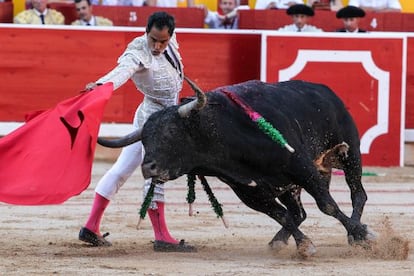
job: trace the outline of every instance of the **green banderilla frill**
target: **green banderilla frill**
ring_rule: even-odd
[[[228,226],[224,218],[224,212],[223,214],[222,204],[219,203],[211,189],[205,177],[200,175],[198,176],[201,181],[203,187],[206,193],[207,194],[212,207],[218,218],[221,218],[225,227],[228,228]]]
[[[200,175],[198,176],[207,195],[213,209],[217,217],[221,218],[226,228],[228,227],[226,222],[224,218],[224,212],[223,214],[222,204],[220,204],[212,191],[205,177]],[[192,214],[192,204],[195,200],[195,190],[194,188],[196,179],[195,175],[189,174],[187,177],[188,192],[187,197],[187,201],[190,205],[189,215],[191,216]]]
[[[261,117],[257,119],[257,121],[258,127],[274,141],[276,142],[287,149],[291,152],[293,153],[294,149],[289,145],[280,132],[276,129],[268,122],[262,117]]]
[[[217,216],[218,217],[223,217],[223,213],[222,206],[218,201],[215,196],[210,187],[205,177],[203,176],[199,176],[199,178],[201,181],[201,183],[205,191],[208,196],[209,200],[211,203],[213,209]]]
[[[146,195],[139,211],[139,219],[136,228],[139,229],[140,222],[145,218],[147,211],[151,203],[154,193],[155,186],[155,182],[153,181],[152,181],[149,189]]]

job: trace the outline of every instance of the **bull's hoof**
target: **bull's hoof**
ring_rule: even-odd
[[[269,247],[270,245],[271,249],[277,252],[278,252],[285,248],[286,246],[287,248],[288,243],[284,241],[280,240],[271,240],[273,241],[269,242]]]
[[[378,233],[377,233],[369,228],[370,227],[367,227],[367,231],[366,240],[373,241],[377,240],[378,238]]]
[[[370,245],[373,241],[377,240],[378,234],[373,231],[370,229],[369,229],[367,225],[363,225],[363,232],[362,230],[359,234],[355,235],[348,234],[348,244],[353,245],[361,245],[364,247],[370,247]]]
[[[355,240],[353,236],[348,236],[348,243],[352,246],[356,247],[360,247],[366,250],[371,250],[373,245],[373,242],[368,240]]]
[[[309,238],[305,238],[297,247],[297,252],[301,258],[308,258],[316,254],[317,251],[316,248],[312,242]]]

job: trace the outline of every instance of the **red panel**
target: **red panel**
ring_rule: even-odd
[[[267,81],[278,81],[280,71],[290,67],[295,61],[300,50],[341,50],[343,54],[352,51],[369,51],[372,56],[373,64],[364,63],[370,68],[364,68],[361,62],[345,60],[341,61],[335,61],[335,57],[329,61],[318,61],[318,57],[323,60],[328,53],[313,53],[312,61],[305,64],[304,68],[299,70],[292,78],[306,80],[325,84],[332,88],[344,101],[356,121],[361,137],[365,134],[367,130],[375,125],[377,121],[379,87],[378,74],[374,76],[369,75],[366,70],[378,69],[389,72],[389,92],[389,101],[385,110],[389,112],[387,133],[376,137],[370,147],[368,154],[363,154],[364,165],[400,166],[401,112],[401,97],[402,85],[401,81],[402,71],[402,39],[364,39],[342,38],[309,38],[281,37],[268,37],[267,76]]]
[[[186,73],[189,77],[194,79],[198,83],[202,89],[209,90],[217,87],[260,78],[260,35],[220,34],[182,33],[178,36]]]
[[[412,13],[404,13],[401,15],[403,19],[402,26],[403,26],[401,31],[404,32],[414,32],[414,22],[413,18]]]
[[[390,12],[385,14],[384,15],[383,21],[384,20],[383,24],[383,28],[379,29],[382,31],[401,31],[404,29],[403,24],[403,17],[401,13]]]
[[[275,30],[287,24],[292,24],[292,19],[287,15],[285,10],[278,10],[272,9],[270,10],[242,10],[238,11],[239,15],[239,29],[256,29],[271,30]]]
[[[331,32],[343,27],[343,25],[342,20],[338,20],[336,17],[336,13],[326,10],[317,10],[314,17],[309,18],[308,23],[308,24],[313,25],[327,32]],[[290,24],[292,24],[292,18]]]
[[[5,2],[0,2],[0,23],[13,23],[13,2],[9,1]]]

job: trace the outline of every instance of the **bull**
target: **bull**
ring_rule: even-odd
[[[299,253],[303,256],[309,256],[317,252],[311,240],[298,228],[307,216],[300,201],[300,192],[302,188],[314,198],[318,207],[322,212],[339,220],[347,231],[349,244],[366,243],[373,237],[367,227],[360,222],[367,196],[361,181],[362,170],[359,135],[353,119],[341,100],[332,90],[325,85],[296,80],[277,83],[266,83],[254,80],[238,84],[219,88],[206,93],[189,80],[198,97],[155,113],[151,116],[142,128],[124,137],[112,140],[98,139],[99,144],[109,147],[122,147],[142,139],[145,150],[145,155],[142,166],[143,177],[163,182],[177,178],[185,174],[215,176],[228,185],[245,205],[257,211],[264,213],[278,222],[282,227],[271,240],[270,245],[286,245],[290,236],[294,238]],[[353,210],[350,218],[343,213],[329,192],[332,168],[342,169],[350,190]],[[235,98],[262,116],[281,133],[292,149],[288,150],[271,139],[249,117]]]

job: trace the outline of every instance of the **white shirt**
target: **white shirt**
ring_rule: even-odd
[[[168,51],[172,59],[179,64],[179,69],[174,68],[168,61],[164,54],[153,56],[147,42],[147,34],[144,34],[129,43],[127,48],[118,60],[118,65],[110,72],[95,82],[102,83],[112,82],[115,90],[131,79],[138,90],[144,94],[144,99],[137,109],[135,116],[134,123],[135,127],[142,126],[151,114],[166,107],[177,103],[178,95],[182,88],[183,82],[182,74],[183,66],[181,62],[181,57],[178,51],[178,45],[174,33],[169,42]]]
[[[91,16],[91,19],[88,21],[80,20],[81,24],[84,26],[88,25],[88,22],[90,26],[96,26],[96,23],[95,16]]]
[[[236,16],[232,22],[231,20],[232,23],[228,25],[223,25],[223,24],[222,20],[220,20],[218,12],[208,11],[208,13],[206,17],[204,22],[209,28],[216,29],[238,29],[238,17]]]
[[[288,3],[290,2],[294,2],[297,4],[304,4],[304,1],[302,0],[257,0],[256,4],[255,5],[255,9],[266,9],[266,8],[270,3],[274,2],[277,9],[287,9],[289,8]]]
[[[277,31],[284,32],[299,32],[299,31],[296,25],[295,24],[291,24],[282,27],[278,29],[277,30]],[[323,30],[318,28],[314,26],[305,24],[303,28],[300,31],[301,32],[323,32]]]
[[[349,3],[350,6],[363,7],[368,7],[380,10],[380,9],[384,9],[388,8],[401,10],[401,5],[399,1],[397,0],[350,0]]]

